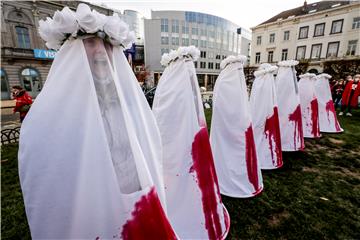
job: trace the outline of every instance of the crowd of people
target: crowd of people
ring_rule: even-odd
[[[345,80],[341,78],[338,80],[334,79],[330,84],[331,87],[332,97],[336,108],[340,106],[341,110],[339,114],[340,116],[346,113],[346,116],[352,116],[352,109],[358,106],[359,102],[360,90],[360,74],[353,75],[355,76],[348,75]]]

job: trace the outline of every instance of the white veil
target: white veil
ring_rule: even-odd
[[[282,150],[285,151],[296,151],[305,149],[304,143],[301,112],[299,93],[295,67],[298,63],[298,61],[292,60],[286,60],[278,63],[279,68],[275,82],[278,101],[280,129],[281,136]]]
[[[123,48],[119,46],[112,46],[95,37],[83,38],[71,39],[65,42],[56,56],[43,89],[35,101],[21,129],[19,153],[19,173],[30,230],[33,238],[83,239],[98,238],[102,239],[117,238],[176,238],[163,209],[165,202],[163,186],[161,159],[161,139],[154,118],[137,81],[123,53]],[[147,221],[150,217],[155,221]]]
[[[211,144],[213,152],[215,165],[219,181],[220,190],[222,194],[233,197],[250,197],[259,194],[263,188],[261,170],[258,164],[254,139],[251,113],[243,68],[243,65],[246,60],[245,56],[230,56],[222,61],[221,65],[223,69],[218,78],[214,87],[213,106],[212,120],[210,136]]]
[[[330,90],[329,79],[332,77],[328,74],[325,73],[318,75],[315,84],[315,92],[318,100],[319,110],[319,118],[320,130],[321,132],[338,133],[343,132],[343,130],[340,126],[339,122],[338,122],[334,105],[331,94],[331,88]]]
[[[198,54],[190,48],[181,48],[163,56],[162,64],[167,66],[159,81],[155,95],[153,106],[153,111],[160,130],[163,146],[163,158],[165,190],[169,220],[180,238],[185,239],[224,239],[229,229],[229,217],[225,208],[222,204],[206,126],[205,116],[202,107],[198,83],[192,59],[196,59]]]
[[[299,76],[300,78],[298,85],[299,87],[299,92],[301,108],[303,131],[304,137],[309,138],[319,138],[320,136],[318,106],[318,101],[315,92],[314,84],[315,84],[316,75],[311,73],[306,73]]]
[[[258,160],[261,169],[273,169],[281,167],[283,165],[282,158],[281,139],[279,123],[277,99],[274,78],[273,74],[277,71],[277,67],[266,63],[260,65],[259,70],[254,72],[255,79],[253,83],[250,98],[250,103],[252,116],[252,120]]]

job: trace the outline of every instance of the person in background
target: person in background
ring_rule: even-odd
[[[13,110],[14,113],[19,112],[20,114],[20,122],[24,122],[23,121],[30,108],[32,103],[33,103],[32,97],[20,86],[13,86],[12,89],[12,95],[15,100],[16,100],[16,104]]]
[[[354,80],[350,79],[349,80],[345,87],[345,89],[342,95],[342,102],[341,111],[339,114],[340,116],[343,115],[345,110],[347,110],[346,116],[352,116],[351,110],[352,108],[356,108],[358,105],[358,98],[360,94],[360,74],[356,74],[358,75],[355,75]],[[347,79],[348,81],[348,76]]]
[[[335,105],[335,109],[337,107],[341,100],[343,91],[344,91],[345,83],[344,79],[340,79],[333,87],[332,91],[333,101]]]

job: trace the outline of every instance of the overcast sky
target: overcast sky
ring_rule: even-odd
[[[200,12],[214,15],[225,18],[249,30],[253,27],[265,21],[275,15],[283,11],[303,5],[304,1],[302,0],[116,0],[118,1],[110,0],[85,0],[97,4],[105,3],[108,7],[120,10],[121,11],[128,9],[135,10],[143,14],[146,18],[150,18],[150,14],[151,10],[183,10]],[[307,0],[308,4],[317,1],[315,0]]]

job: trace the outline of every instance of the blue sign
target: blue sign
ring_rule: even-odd
[[[37,49],[33,49],[34,51],[34,56],[35,58],[48,59],[54,59],[56,54],[56,51],[51,50]]]

